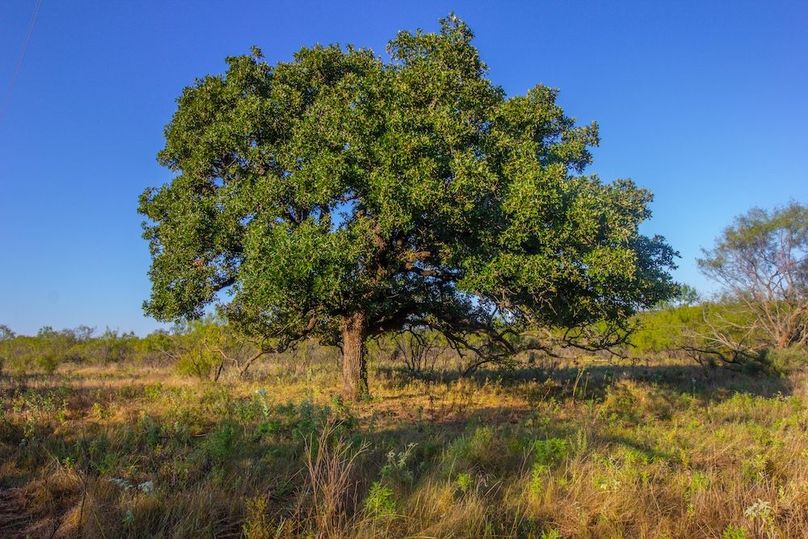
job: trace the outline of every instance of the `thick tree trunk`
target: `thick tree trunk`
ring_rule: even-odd
[[[364,313],[359,312],[346,317],[343,323],[342,330],[343,376],[344,391],[347,398],[354,400],[360,400],[366,398],[369,394],[365,356],[365,346],[366,324]]]

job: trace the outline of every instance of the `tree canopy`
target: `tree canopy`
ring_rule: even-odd
[[[278,350],[310,335],[343,348],[346,390],[356,396],[365,392],[364,341],[387,331],[427,326],[444,334],[455,346],[483,352],[508,347],[508,337],[527,327],[560,328],[571,342],[597,323],[601,335],[614,336],[636,310],[664,301],[676,290],[668,273],[676,254],[660,236],[642,236],[637,227],[650,216],[651,194],[627,179],[605,183],[583,172],[592,159],[590,149],[598,143],[597,124],[578,126],[557,103],[557,91],[538,84],[524,95],[510,96],[489,80],[467,24],[450,15],[435,33],[402,31],[388,44],[388,60],[366,49],[333,45],[300,49],[291,61],[269,65],[257,48],[249,55],[228,58],[225,74],[202,77],[182,92],[174,116],[165,129],[166,144],[157,159],[176,174],[168,184],[144,191],[139,206],[153,259],[150,275],[154,287],[145,312],[163,321],[198,317],[213,303],[242,332],[271,340]]]

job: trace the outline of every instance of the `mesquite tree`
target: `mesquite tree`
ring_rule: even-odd
[[[718,320],[712,333],[714,341],[724,341],[726,347],[735,342],[735,348],[742,350],[753,346],[740,340],[735,334],[743,335],[747,340],[760,341],[766,345],[781,348],[808,344],[808,207],[797,202],[792,202],[787,205],[770,211],[756,208],[736,218],[733,224],[725,229],[712,248],[703,251],[703,258],[698,260],[700,269],[709,277],[723,285],[726,310],[736,306],[746,313],[745,320],[728,324]]]
[[[228,58],[226,74],[203,77],[182,92],[175,114],[165,130],[166,143],[158,161],[176,174],[168,184],[144,191],[139,204],[153,259],[150,275],[154,287],[145,312],[163,321],[199,317],[211,303],[240,331],[272,342],[275,351],[311,336],[342,348],[345,391],[354,398],[367,393],[365,350],[367,340],[390,330],[425,327],[443,333],[454,347],[482,355],[513,352],[520,330],[540,327],[572,344],[594,326],[604,345],[637,309],[665,300],[675,289],[668,274],[675,254],[662,238],[639,235],[638,225],[649,217],[650,193],[623,179],[607,184],[581,173],[591,159],[590,148],[598,142],[597,125],[577,126],[556,103],[556,91],[539,85],[522,96],[508,96],[488,79],[468,27],[453,15],[441,21],[439,33],[401,32],[389,43],[387,60],[369,50],[336,46],[302,48],[291,61],[269,65],[257,48],[250,55]]]

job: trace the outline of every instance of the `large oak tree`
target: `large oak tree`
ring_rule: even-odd
[[[291,62],[269,65],[256,48],[251,55],[228,58],[226,74],[203,77],[182,92],[173,118],[165,130],[166,144],[158,160],[176,174],[168,184],[144,191],[139,204],[153,259],[150,275],[154,287],[145,312],[163,321],[198,317],[212,303],[242,332],[271,340],[277,351],[312,335],[342,348],[345,390],[354,398],[367,393],[365,350],[367,340],[387,331],[427,327],[443,333],[454,346],[481,354],[512,351],[517,333],[527,328],[545,328],[572,343],[593,326],[599,335],[615,335],[636,310],[669,298],[674,288],[668,273],[675,254],[662,238],[641,236],[637,226],[649,217],[650,193],[623,179],[606,184],[582,173],[598,140],[597,125],[577,126],[556,103],[556,91],[539,84],[522,96],[509,96],[489,80],[468,27],[453,15],[441,21],[439,33],[401,32],[389,43],[387,60],[369,50],[336,46],[302,48]]]

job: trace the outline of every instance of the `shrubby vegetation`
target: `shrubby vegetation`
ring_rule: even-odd
[[[640,328],[630,339],[633,354],[662,353],[683,353],[701,362],[763,367],[787,368],[808,363],[806,347],[808,340],[808,207],[795,202],[770,212],[754,209],[736,219],[735,223],[726,229],[712,249],[706,250],[699,264],[703,271],[723,286],[718,298],[695,305],[666,305],[662,308],[641,313],[638,319]],[[691,293],[688,302],[694,302]]]
[[[677,294],[651,308],[638,313],[626,323],[626,331],[616,332],[607,324],[596,324],[587,329],[591,338],[612,343],[601,356],[617,355],[649,361],[671,357],[689,358],[703,364],[783,371],[808,365],[806,346],[808,315],[808,209],[796,202],[770,212],[755,209],[737,219],[723,234],[699,265],[724,286],[715,298],[702,300],[692,288],[680,285]],[[53,372],[62,364],[104,365],[125,362],[136,365],[171,366],[183,374],[216,381],[227,371],[245,377],[256,362],[271,356],[280,361],[296,361],[300,356],[336,358],[340,351],[309,337],[280,350],[264,338],[249,337],[223,319],[208,317],[176,324],[170,331],[159,331],[143,337],[107,329],[100,334],[88,326],[59,330],[44,326],[35,336],[17,335],[8,327],[0,324],[0,368],[10,373]],[[560,357],[574,357],[584,346],[571,346],[567,332],[576,328],[527,327],[525,333],[511,333],[508,337],[512,353],[482,354],[477,351],[486,347],[487,336],[469,335],[461,347],[451,336],[426,325],[413,325],[379,334],[369,342],[369,353],[374,362],[384,361],[419,378],[471,373],[491,363],[510,368],[532,366]]]
[[[46,326],[32,336],[16,335],[6,327],[0,340],[0,360],[7,371],[13,374],[32,372],[52,373],[61,364],[90,365],[104,365],[122,363],[144,366],[160,366],[173,365],[179,373],[217,380],[226,366],[232,366],[243,375],[255,359],[263,355],[259,346],[242,339],[230,328],[216,319],[208,318],[177,326],[169,331],[158,331],[143,337],[107,329],[100,334],[85,325],[75,329],[55,330]]]
[[[97,334],[90,328],[55,330],[45,327],[34,336],[8,335],[0,341],[0,364],[8,374],[51,373],[64,364],[94,366],[121,364],[172,368],[179,374],[206,380],[218,381],[223,375],[233,378],[248,378],[252,369],[264,362],[290,364],[308,358],[339,360],[339,349],[308,340],[282,353],[270,353],[221,321],[208,318],[142,337],[109,330]],[[808,365],[808,351],[802,344],[778,349],[765,333],[751,334],[745,329],[754,323],[753,314],[741,305],[727,302],[704,302],[693,305],[677,305],[641,312],[634,318],[635,330],[626,335],[625,342],[594,355],[605,360],[615,357],[624,357],[651,363],[673,357],[711,366],[733,366],[738,368],[783,371]],[[571,359],[580,355],[581,350],[562,347],[547,347],[539,351],[492,359],[480,359],[477,355],[460,353],[440,333],[423,329],[381,336],[370,343],[368,353],[372,365],[384,365],[385,369],[421,378],[468,376],[487,366],[509,369],[540,367],[563,358]],[[720,330],[724,339],[744,339],[747,346],[742,354],[713,335]],[[519,338],[536,339],[536,335],[529,333]]]
[[[142,361],[154,360],[159,353],[162,334],[157,333],[142,339],[131,333],[120,333],[109,329],[96,336],[92,328],[83,326],[75,329],[54,330],[50,327],[43,327],[36,335],[30,336],[17,335],[6,328],[0,341],[0,355],[5,369],[14,372],[22,372],[38,370],[53,372],[59,364],[68,362],[102,364],[137,358]]]

